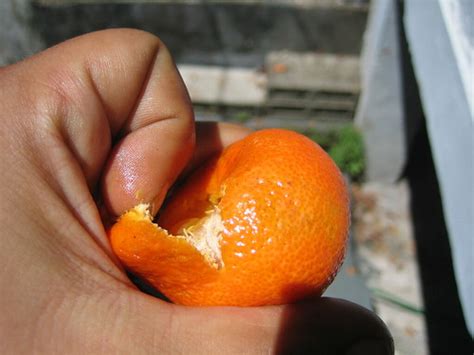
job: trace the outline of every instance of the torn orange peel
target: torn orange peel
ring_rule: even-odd
[[[150,204],[139,204],[121,216],[119,220],[110,231],[112,247],[119,258],[129,269],[138,271],[141,276],[160,289],[166,288],[167,283],[174,285],[173,279],[179,277],[180,269],[189,270],[196,268],[209,271],[201,274],[202,278],[212,278],[216,270],[222,267],[222,258],[220,254],[220,248],[215,233],[213,241],[210,234],[206,233],[209,228],[219,224],[219,214],[214,212],[193,224],[183,225],[183,234],[173,235],[153,222],[153,217],[150,212]],[[169,270],[160,274],[159,270]],[[181,286],[185,287],[187,283],[183,282]],[[148,260],[144,264],[142,260]],[[182,282],[187,278],[181,278]]]

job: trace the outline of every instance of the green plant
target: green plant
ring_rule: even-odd
[[[363,143],[361,134],[352,126],[346,126],[336,133],[337,141],[333,146],[329,148],[328,152],[342,171],[346,172],[355,180],[360,180],[363,174],[365,166]]]

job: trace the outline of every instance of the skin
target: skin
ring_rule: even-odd
[[[0,177],[1,268],[0,319],[0,353],[223,353],[284,353],[296,349],[325,353],[341,353],[354,346],[354,353],[393,353],[392,341],[384,325],[373,313],[346,301],[324,298],[296,305],[253,308],[195,308],[173,305],[140,292],[129,280],[112,253],[105,232],[104,224],[140,201],[151,201],[156,212],[172,183],[215,151],[247,134],[246,129],[230,125],[205,124],[195,127],[189,98],[167,50],[156,36],[134,30],[109,30],[91,34],[68,41],[14,65],[0,69],[0,159],[2,166]]]

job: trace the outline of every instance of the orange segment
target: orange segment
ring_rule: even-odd
[[[343,259],[350,219],[348,194],[341,174],[327,154],[316,144],[307,138],[291,131],[274,129],[257,132],[225,149],[221,154],[193,174],[184,185],[177,190],[162,211],[158,224],[174,236],[167,235],[166,231],[152,224],[151,219],[136,218],[130,211],[122,217],[110,232],[113,248],[124,264],[151,283],[174,302],[189,305],[230,305],[247,306],[288,303],[307,297],[321,294],[333,279]]]

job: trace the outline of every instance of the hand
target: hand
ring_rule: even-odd
[[[195,128],[191,105],[183,84],[167,50],[155,36],[134,30],[109,30],[80,37],[59,45],[15,65],[0,69],[0,158],[2,170],[0,181],[1,268],[0,319],[0,353],[112,353],[277,353],[310,351],[324,353],[341,353],[360,342],[359,350],[363,354],[392,352],[391,339],[383,323],[371,312],[345,301],[325,298],[298,305],[251,308],[195,308],[173,305],[142,293],[130,282],[111,251],[96,201],[101,194],[108,210],[117,215],[141,201],[152,201],[156,211],[166,192],[191,159],[197,166],[206,156],[246,134],[244,129],[229,125],[209,124]],[[385,352],[364,351],[373,339],[375,348]]]

